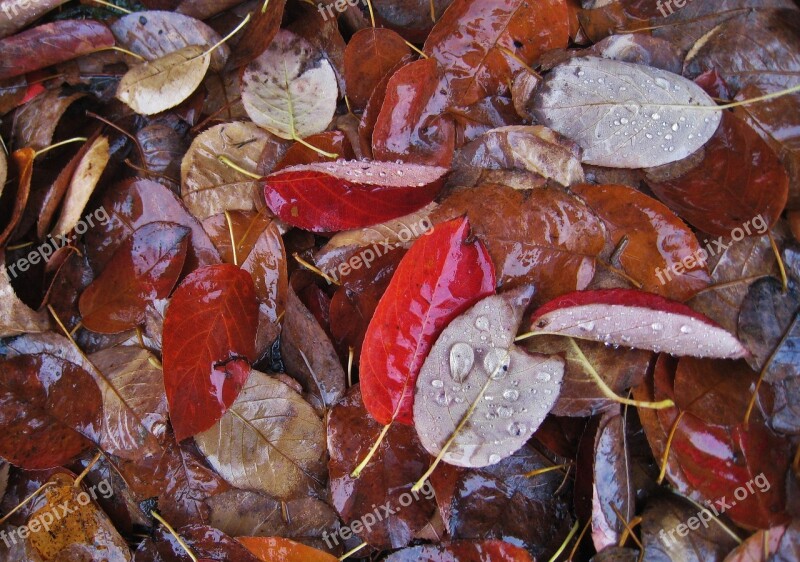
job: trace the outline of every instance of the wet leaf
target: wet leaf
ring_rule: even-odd
[[[294,166],[272,174],[265,179],[265,196],[268,207],[282,220],[294,226],[316,232],[332,232],[363,227],[384,222],[416,211],[430,203],[443,185],[446,169],[438,167],[378,162],[339,161],[332,163],[322,163]]]
[[[525,549],[498,540],[487,540],[485,541],[459,541],[437,545],[428,545],[412,547],[393,553],[384,560],[387,562],[414,562],[419,561],[458,562],[529,562],[533,560]]]
[[[244,545],[251,553],[264,562],[337,562],[337,558],[325,552],[282,537],[237,537],[238,541]]]
[[[2,362],[3,377],[0,381],[0,418],[5,429],[0,444],[0,456],[16,466],[31,470],[56,467],[69,461],[98,440],[102,407],[100,393],[90,375],[78,365],[46,353],[16,357]]]
[[[165,384],[171,419],[178,441],[211,428],[223,415],[235,400],[250,374],[250,363],[255,361],[255,338],[257,323],[257,305],[253,281],[248,273],[228,264],[199,268],[184,279],[175,292],[165,317],[163,340],[163,359]]]
[[[36,521],[43,524],[38,526],[38,530],[30,533],[29,540],[43,561],[82,560],[108,560],[131,561],[131,553],[125,541],[120,535],[107,515],[92,501],[89,493],[76,486],[73,478],[64,474],[57,474],[48,481],[54,484],[45,490],[46,503],[30,516],[29,525]],[[64,505],[70,510],[68,517],[54,517],[59,509],[64,510]],[[42,527],[47,515],[56,520],[49,529]],[[96,497],[96,491],[92,490]]]
[[[184,543],[182,545],[175,536],[162,526],[157,529],[152,536],[143,541],[137,549],[135,561],[143,560],[150,562],[194,562],[193,558],[200,562],[211,562],[225,560],[240,562],[260,562],[240,542],[216,529],[205,525],[193,523],[174,530]],[[193,557],[188,555],[184,544],[192,551]]]
[[[201,21],[190,16],[174,12],[160,11],[141,11],[123,16],[111,25],[111,30],[119,45],[143,57],[149,61],[154,61],[174,52],[190,46],[198,46],[208,50],[223,38],[218,33]],[[230,53],[228,45],[222,45],[211,54],[211,69],[220,72],[224,66]]]
[[[737,339],[706,317],[681,304],[650,293],[625,289],[604,290],[577,292],[565,295],[546,304],[534,312],[531,322],[533,332],[549,335],[562,335],[639,349],[648,349],[680,356],[730,358],[740,358],[747,355],[747,351]]]
[[[253,370],[238,397],[218,422],[209,429],[195,436],[195,441],[212,466],[226,481],[239,488],[260,491],[284,500],[317,492],[321,489],[325,476],[324,451],[325,432],[322,421],[311,406],[296,392],[283,383],[262,373]]]
[[[3,10],[0,16],[0,37],[4,37],[10,35],[18,30],[23,28],[40,17],[44,14],[65,3],[68,0],[44,0],[34,3],[24,0],[6,0],[3,5]]]
[[[378,306],[367,330],[360,360],[360,381],[366,407],[373,419],[385,425],[395,420],[411,425],[414,388],[419,371],[436,338],[450,321],[481,298],[493,292],[495,284],[494,269],[481,242],[469,239],[469,220],[457,219],[439,225],[430,234],[419,239],[404,257]]]
[[[33,167],[35,152],[32,148],[24,148],[14,151],[11,156],[15,164],[18,180],[18,187],[14,197],[14,201],[9,220],[0,233],[0,247],[4,247],[8,241],[14,234],[21,221],[30,196]],[[6,200],[13,195],[10,193],[6,192]]]
[[[116,252],[104,271],[83,293],[79,302],[84,326],[93,331],[104,333],[115,333],[134,328],[144,322],[147,304],[156,299],[167,297],[177,281],[185,260],[190,229],[169,223],[150,223],[136,231]]]
[[[367,103],[378,82],[406,56],[412,54],[412,50],[405,42],[403,38],[392,30],[378,27],[359,30],[350,40],[345,51],[344,62],[344,71],[348,97],[353,107],[363,109]]]
[[[234,69],[249,63],[267,49],[279,31],[285,8],[286,0],[270,0],[265,9],[254,11],[253,18],[244,30],[241,37],[232,51],[232,55],[229,66]],[[186,3],[188,8],[193,4],[197,4],[196,0]]]
[[[710,278],[703,262],[700,244],[693,232],[667,208],[655,200],[631,188],[613,185],[579,185],[572,188],[573,192],[583,198],[587,203],[604,221],[611,248],[623,248],[615,255],[625,273],[641,283],[644,290],[683,302],[709,285]]]
[[[220,161],[219,157],[223,155],[239,167],[255,171],[261,154],[270,139],[270,135],[252,123],[246,122],[233,122],[218,125],[209,129],[196,137],[181,164],[181,197],[192,214],[199,220],[203,220],[212,215],[226,211],[241,210],[248,211],[258,209],[260,199],[258,182]]]
[[[304,392],[308,393],[312,405],[319,411],[325,411],[342,397],[346,388],[346,375],[330,339],[314,317],[299,299],[293,290],[289,289],[288,294],[286,312],[282,325],[281,340],[281,355],[288,373],[301,382]]]
[[[79,99],[83,98],[86,94],[78,93],[69,94],[57,89],[43,93],[21,107],[16,114],[12,130],[12,137],[17,146],[31,148],[35,150],[40,150],[52,144],[54,134],[61,118],[70,106]]]
[[[327,441],[330,458],[328,466],[331,482],[332,502],[346,525],[351,525],[354,533],[373,546],[395,548],[406,546],[427,523],[435,510],[433,499],[433,488],[428,485],[416,493],[410,491],[413,484],[427,469],[430,459],[421,445],[413,427],[400,424],[392,424],[373,458],[357,479],[350,475],[360,460],[364,458],[381,432],[381,425],[370,417],[362,399],[362,390],[357,386],[349,390],[347,394],[329,413],[327,428]],[[370,514],[377,520],[368,527],[362,524],[360,529],[353,523],[357,521],[367,522]],[[379,510],[380,518],[374,516],[375,507],[387,505],[391,511]],[[341,541],[342,537],[334,533],[330,541]]]
[[[139,114],[152,115],[174,107],[188,98],[202,82],[210,65],[211,55],[202,46],[189,46],[170,53],[152,61],[148,61],[135,66],[125,74],[119,84],[117,98]]]
[[[442,461],[459,466],[480,467],[494,464],[518,450],[533,434],[557,400],[564,371],[563,360],[555,356],[529,354],[513,344],[525,309],[533,291],[529,289],[519,289],[499,296],[489,296],[452,321],[438,337],[420,371],[414,397],[414,423],[423,445],[433,456],[444,452]]]
[[[685,158],[703,146],[711,137],[719,125],[722,112],[714,110],[715,103],[699,86],[680,76],[651,67],[591,57],[571,60],[552,69],[532,99],[533,114],[540,123],[553,129],[578,143],[583,149],[583,163],[618,168],[638,168],[659,166]]]
[[[719,128],[705,147],[705,155],[700,164],[678,178],[662,181],[648,179],[648,185],[658,198],[688,222],[701,231],[712,235],[738,238],[762,235],[777,222],[787,202],[789,179],[777,156],[749,125],[731,114],[725,113]]]
[[[102,23],[90,20],[62,20],[41,25],[27,30],[10,37],[0,40],[0,50],[4,56],[0,68],[0,80],[20,75],[69,60],[114,45],[114,37],[106,26]]]
[[[253,122],[279,137],[287,139],[303,138],[324,131],[333,118],[338,92],[335,75],[330,63],[306,40],[287,30],[280,30],[264,52],[246,66],[242,78],[242,101],[247,112]]]

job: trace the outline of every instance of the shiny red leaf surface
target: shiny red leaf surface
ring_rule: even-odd
[[[360,381],[366,407],[376,421],[386,425],[394,420],[407,424],[413,423],[413,396],[416,379],[423,362],[436,338],[450,321],[482,298],[492,293],[495,286],[494,268],[487,251],[480,242],[470,237],[469,220],[462,218],[437,225],[433,231],[417,240],[401,261],[385,293],[379,302],[365,337],[360,360]]]
[[[171,421],[178,441],[208,429],[219,420],[238,395],[250,372],[250,365],[255,359],[255,341],[258,318],[258,308],[253,281],[248,273],[232,265],[223,264],[198,269],[188,276],[175,291],[164,320],[163,343],[163,357],[164,377]]]
[[[282,170],[265,178],[265,198],[270,209],[281,219],[294,226],[315,232],[330,232],[358,228],[375,224],[416,211],[430,202],[441,188],[447,170],[439,167],[395,164],[380,162],[337,161],[325,164],[320,163],[296,166]]]

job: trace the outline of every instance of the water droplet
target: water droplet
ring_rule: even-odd
[[[625,125],[629,123],[629,120],[626,118],[621,118],[620,122]]]
[[[501,360],[506,358],[498,355],[500,354],[494,350],[489,350],[484,359],[484,368],[493,380],[499,380],[505,376],[508,368],[508,362],[501,364]]]
[[[435,388],[443,388],[444,386],[443,380],[435,379],[431,381],[431,385]]]
[[[660,119],[660,114],[656,113],[654,113],[650,116],[655,120]]]
[[[663,330],[663,325],[660,323],[655,322],[657,323],[651,323],[651,328],[655,331],[659,331]]]
[[[497,408],[497,413],[499,417],[504,418],[508,418],[512,417],[513,413],[513,409],[509,407],[503,406],[501,406]]]
[[[684,334],[688,334],[692,332],[692,330],[689,326],[685,325],[680,327],[680,332]]]
[[[671,128],[672,128],[673,131],[677,131],[679,130],[679,126],[678,123],[674,123],[676,124],[673,124]]]
[[[672,134],[668,134],[664,136],[665,140],[671,140],[673,139],[673,135]]]
[[[622,335],[621,338],[622,341],[626,343],[628,343],[631,341],[631,337],[626,335]]]
[[[656,85],[660,87],[665,89],[669,89],[670,85],[669,81],[663,78],[659,77],[658,76],[655,80]]]
[[[508,429],[509,434],[515,437],[519,437],[525,433],[527,428],[526,428],[525,424],[518,422],[513,422],[509,424]]]
[[[506,400],[513,401],[514,401],[518,400],[519,396],[519,391],[515,389],[507,389],[503,392],[503,396]]]
[[[585,72],[581,70],[582,71],[578,71],[577,74],[579,76],[584,76],[585,74]]]
[[[464,381],[473,367],[474,361],[474,351],[471,346],[463,342],[459,342],[452,346],[449,357],[450,373],[453,380],[460,383]]]
[[[475,321],[475,327],[481,330],[488,330],[489,328],[489,319],[484,316],[479,316]]]
[[[439,406],[448,406],[452,399],[448,396],[444,390],[443,390],[436,394],[435,401]]]
[[[588,322],[583,322],[579,324],[580,329],[584,331],[590,331],[594,330],[595,326],[595,324],[592,320]]]
[[[539,372],[536,377],[539,381],[543,382],[547,382],[551,380],[551,376],[549,373],[545,372]]]
[[[501,461],[502,460],[500,456],[496,454],[491,454],[488,459],[489,463],[491,464],[495,464]]]
[[[382,171],[379,174],[380,177],[385,177],[387,176],[386,172]]]

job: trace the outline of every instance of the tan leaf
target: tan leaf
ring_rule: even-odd
[[[276,135],[285,139],[302,138],[325,131],[333,118],[338,95],[336,77],[330,62],[313,46],[305,39],[287,30],[281,30],[264,53],[247,65],[242,76],[242,102],[252,121]]]
[[[50,90],[38,96],[20,108],[15,114],[12,129],[12,138],[14,146],[23,147],[29,147],[38,150],[42,149],[52,144],[53,137],[57,126],[63,114],[72,103],[86,95],[82,93],[76,93],[64,96],[61,90]]]
[[[0,195],[2,195],[3,191],[6,181],[8,168],[7,159],[4,151],[0,150]]]
[[[138,113],[145,115],[152,115],[176,106],[188,98],[202,82],[210,65],[211,55],[200,46],[190,46],[173,52],[153,61],[148,61],[132,68],[124,75],[118,87],[117,97]]]
[[[262,151],[271,135],[252,123],[246,122],[235,122],[218,125],[209,129],[196,137],[181,163],[181,197],[189,210],[199,221],[227,210],[257,210],[257,203],[262,197],[259,182],[219,161],[219,156],[224,156],[240,167],[255,171]]]
[[[46,312],[37,312],[30,308],[18,298],[10,282],[9,273],[5,265],[5,254],[0,249],[0,337],[6,337],[33,332],[45,332],[49,327],[49,318]],[[10,268],[12,274],[16,274],[16,264],[12,264]]]
[[[319,493],[327,474],[324,424],[314,410],[299,394],[283,383],[257,371],[253,371],[234,404],[212,428],[195,436],[195,440],[213,468],[227,481],[238,488],[260,491],[281,499]]]
[[[84,490],[82,486],[75,486],[75,480],[67,474],[58,473],[48,481],[55,484],[45,489],[46,503],[31,515],[28,521],[29,539],[34,548],[45,562],[63,562],[68,560],[131,561],[131,552],[125,541],[119,534],[110,519],[92,500],[92,495],[97,496],[98,492],[94,487]],[[70,510],[67,516],[61,517],[64,507]]]
[[[104,136],[99,136],[94,141],[79,163],[73,175],[65,197],[61,214],[51,234],[55,237],[70,232],[80,220],[85,207],[109,161],[110,155],[108,138]]]

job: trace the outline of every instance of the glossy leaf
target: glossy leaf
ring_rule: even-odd
[[[284,169],[265,178],[265,195],[268,207],[281,219],[294,226],[316,232],[331,232],[363,227],[383,222],[418,210],[431,202],[443,184],[446,168],[377,162],[338,161],[333,163],[296,166]]]
[[[64,464],[98,440],[102,407],[100,393],[90,375],[78,365],[49,354],[45,353],[15,357],[2,362],[3,377],[0,381],[0,417],[5,428],[0,444],[0,456],[17,466],[31,470],[50,468]]]
[[[414,398],[414,423],[423,445],[431,454],[437,456],[444,451],[442,461],[459,466],[480,467],[494,464],[518,450],[527,442],[552,408],[559,395],[564,368],[563,360],[556,356],[532,355],[514,345],[514,339],[532,293],[531,289],[521,288],[498,296],[489,296],[449,323],[435,342],[419,373]]]
[[[179,441],[208,429],[218,421],[235,400],[250,374],[250,363],[255,360],[255,335],[257,324],[257,304],[253,282],[249,274],[231,265],[224,264],[199,269],[188,275],[175,291],[164,321],[163,350],[164,376],[171,421]]]
[[[345,51],[344,64],[344,71],[348,97],[352,105],[356,108],[363,109],[366,105],[378,82],[406,56],[412,53],[402,37],[389,29],[379,27],[359,30],[350,40]]]
[[[611,289],[570,293],[548,303],[536,310],[531,318],[533,332],[568,336],[639,349],[646,349],[683,356],[729,358],[740,358],[747,355],[747,351],[737,339],[709,319],[686,306],[659,296],[635,290]]]
[[[277,0],[266,5],[266,9],[255,10],[252,19],[243,31],[240,39],[232,50],[232,55],[229,67],[237,68],[250,62],[266,50],[279,31],[284,12],[286,0]],[[185,2],[187,9],[197,9],[197,1]],[[220,2],[213,2],[214,5]]]
[[[237,537],[238,541],[244,545],[250,552],[263,562],[337,562],[337,558],[327,553],[282,537]]]
[[[167,297],[177,281],[183,267],[188,247],[189,228],[167,223],[151,223],[139,229],[117,250],[104,271],[83,293],[79,304],[83,323],[88,329],[103,333],[115,333],[136,327],[144,321],[147,303],[153,300]]]
[[[386,562],[414,562],[418,561],[441,562],[528,562],[533,560],[525,549],[498,540],[487,540],[485,541],[460,541],[438,545],[428,545],[412,547],[394,553],[385,559]]]
[[[237,487],[266,493],[283,500],[318,492],[324,481],[324,427],[316,412],[299,394],[283,383],[262,373],[253,370],[239,396],[218,422],[209,429],[195,436],[195,440],[213,468],[228,482]]]
[[[33,170],[33,163],[35,156],[35,151],[30,148],[22,148],[12,153],[12,158],[15,163],[18,176],[18,187],[14,197],[14,201],[9,221],[0,232],[0,247],[4,247],[15,231],[21,220],[30,195],[32,174]],[[6,191],[6,200],[13,194]]]
[[[679,177],[665,181],[648,180],[648,184],[656,196],[688,222],[703,232],[716,236],[737,237],[762,235],[773,226],[780,216],[787,202],[789,179],[780,161],[768,144],[745,122],[730,114],[725,113],[719,128],[705,147],[705,156],[698,165]]]
[[[387,424],[395,420],[407,424],[412,424],[413,394],[417,376],[424,360],[436,338],[450,321],[483,297],[493,292],[495,284],[494,269],[486,251],[480,242],[469,239],[469,220],[457,219],[438,225],[432,233],[419,239],[404,257],[378,306],[367,330],[360,360],[360,379],[365,404],[371,416],[380,423]]]
[[[578,143],[583,149],[583,163],[619,168],[638,168],[659,166],[685,158],[704,145],[711,137],[719,125],[721,113],[713,110],[714,102],[700,87],[680,76],[651,67],[591,57],[573,59],[553,69],[542,82],[532,101],[534,115],[538,121]]]

